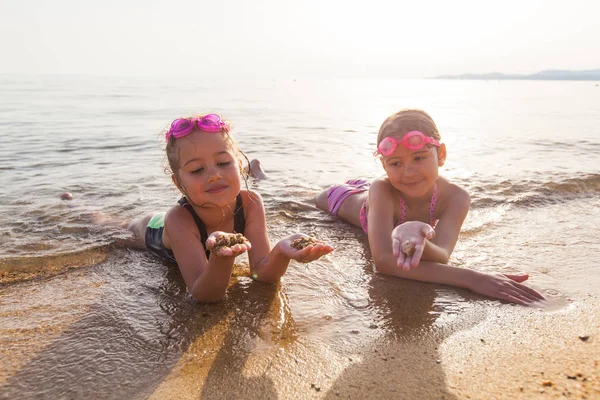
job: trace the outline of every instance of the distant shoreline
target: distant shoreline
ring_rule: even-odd
[[[470,73],[458,75],[442,75],[434,77],[433,79],[451,79],[474,80],[561,80],[584,81],[600,81],[600,69],[596,69],[594,70],[582,70],[578,71],[566,70],[548,70],[539,72],[532,74],[506,74],[494,72],[478,74]]]

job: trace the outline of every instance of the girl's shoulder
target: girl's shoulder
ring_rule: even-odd
[[[369,195],[374,194],[378,196],[378,197],[387,198],[393,201],[397,198],[398,194],[397,191],[391,183],[386,174],[373,180],[370,186]]]
[[[169,226],[180,226],[184,224],[188,224],[191,226],[195,226],[195,222],[190,212],[179,204],[177,203],[168,209],[165,215],[165,227],[168,223]]]
[[[438,182],[438,200],[444,208],[468,209],[470,206],[470,195],[465,189],[458,185],[452,183],[443,177],[439,177]]]
[[[264,206],[262,196],[258,192],[251,190],[241,190],[240,193],[242,198],[242,202],[244,213],[246,216],[255,214],[257,211],[264,213]]]
[[[257,204],[258,204],[262,207],[263,201],[262,197],[258,192],[251,190],[247,189],[249,190],[242,189],[240,192],[242,199],[244,207],[249,206],[253,206]]]

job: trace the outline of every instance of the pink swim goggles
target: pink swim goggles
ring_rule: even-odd
[[[202,117],[188,119],[184,118],[180,118],[173,121],[170,128],[165,137],[167,142],[172,136],[175,138],[180,138],[192,133],[196,126],[199,130],[206,132],[221,132],[222,130],[229,131],[229,125],[223,121],[221,119],[218,114],[209,114]]]
[[[434,138],[426,136],[421,131],[410,131],[400,140],[391,137],[387,137],[382,140],[378,146],[378,148],[374,155],[383,154],[381,155],[387,156],[391,155],[396,149],[399,143],[401,143],[407,148],[411,150],[421,150],[426,144],[430,144],[440,147],[440,142]]]

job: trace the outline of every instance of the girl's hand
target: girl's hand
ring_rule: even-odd
[[[513,275],[496,273],[497,274],[481,274],[468,286],[472,291],[491,297],[523,305],[530,305],[536,302],[545,300],[545,298],[538,292],[522,284],[520,284],[530,277],[526,274]]]
[[[312,239],[308,236],[300,233],[297,234],[294,234],[280,241],[280,249],[283,255],[298,262],[307,263],[315,260],[333,251],[333,247],[323,242],[317,241],[309,244],[305,247],[299,250],[291,245],[297,239]]]
[[[235,234],[218,231],[214,231],[208,238],[206,242],[207,249],[214,255],[221,257],[235,257],[251,249],[251,243],[243,236],[239,234]]]
[[[394,256],[397,257],[397,266],[406,271],[417,266],[419,263],[424,250],[426,239],[430,240],[435,237],[435,230],[429,225],[419,221],[409,221],[398,226],[393,230],[391,235],[392,239],[392,247]]]

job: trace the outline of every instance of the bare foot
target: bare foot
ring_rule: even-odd
[[[266,173],[262,170],[260,161],[257,159],[253,159],[252,161],[251,159],[249,166],[250,172],[250,176],[251,176],[258,180],[262,180],[267,179],[267,177]]]

